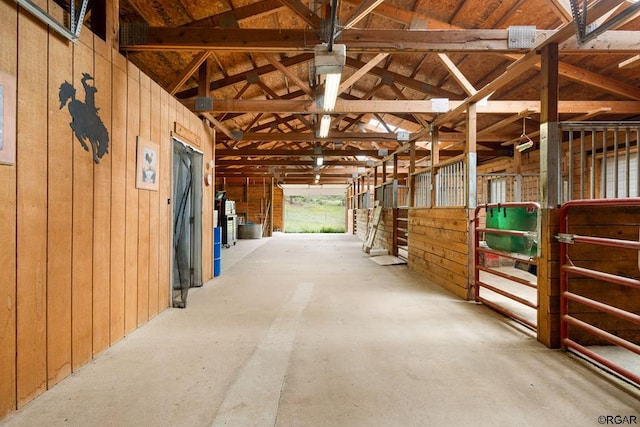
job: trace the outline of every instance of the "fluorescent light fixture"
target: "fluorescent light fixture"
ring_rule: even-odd
[[[325,75],[324,84],[325,88],[323,100],[323,111],[331,111],[335,108],[335,104],[338,94],[338,90],[340,85],[341,75],[343,69],[346,61],[346,46],[343,44],[333,44],[330,52],[329,46],[325,44],[315,46],[314,51],[314,55],[315,75]]]
[[[329,115],[323,115],[320,122],[320,127],[318,133],[318,137],[321,138],[326,138],[328,135],[331,122],[331,116]]]
[[[323,100],[323,111],[330,111],[334,110],[338,94],[339,85],[340,85],[341,74],[327,74],[325,80],[325,90]]]
[[[318,181],[320,178],[320,174],[316,174],[315,176],[315,180]]]
[[[322,156],[318,156],[317,158],[316,156],[316,165],[318,166],[322,166],[323,164],[324,158]]]

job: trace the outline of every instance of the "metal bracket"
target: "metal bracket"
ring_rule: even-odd
[[[573,234],[561,233],[559,233],[559,234],[555,236],[559,243],[573,244],[575,243],[574,236]]]
[[[535,47],[536,37],[536,26],[508,26],[508,49],[530,49]]]
[[[624,23],[631,17],[634,17],[640,7],[640,2],[636,2],[621,12],[609,19],[599,25],[595,22],[587,25],[587,0],[582,0],[582,8],[578,4],[578,0],[569,0],[572,14],[576,27],[577,39],[579,44],[585,43],[612,28],[615,28]]]
[[[76,15],[75,1],[71,0],[68,11],[70,19],[70,29],[67,28],[50,15],[49,13],[42,9],[36,4],[30,0],[17,0],[15,2],[63,36],[74,43],[77,43],[85,16],[89,0],[83,0],[77,16]]]

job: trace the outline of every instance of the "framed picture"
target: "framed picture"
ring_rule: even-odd
[[[136,174],[136,188],[141,189],[155,191],[159,191],[159,145],[150,141],[138,135],[137,140],[137,151]]]
[[[16,151],[16,78],[0,71],[0,164],[12,165],[15,163]]]

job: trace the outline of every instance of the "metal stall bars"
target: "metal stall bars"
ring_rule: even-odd
[[[601,199],[631,197],[640,197],[640,191],[638,187],[640,180],[640,153],[637,142],[640,136],[640,121],[628,122],[561,122],[560,126],[565,136],[565,154],[562,159],[562,185],[561,192],[563,201],[578,199]]]
[[[640,198],[628,198],[626,199],[574,200],[564,204],[560,211],[560,233],[557,237],[560,243],[560,258],[561,262],[560,281],[560,323],[561,342],[563,347],[585,356],[617,373],[627,379],[640,385],[640,375],[625,368],[619,364],[579,343],[573,335],[579,331],[595,338],[595,341],[603,341],[625,349],[640,356],[640,347],[637,343],[637,338],[626,339],[617,331],[606,331],[602,323],[595,320],[594,315],[586,316],[575,313],[577,307],[585,307],[595,313],[602,313],[636,326],[632,335],[640,336],[640,315],[629,310],[625,310],[594,298],[606,299],[602,296],[614,285],[618,285],[625,301],[632,301],[632,291],[640,289],[640,279],[602,271],[604,265],[597,263],[593,266],[582,260],[590,268],[576,265],[569,255],[569,245],[580,244],[601,248],[601,252],[610,254],[602,258],[611,261],[613,248],[630,250],[626,265],[633,266],[637,257],[640,270],[640,242],[637,241],[569,234],[569,213],[576,208],[597,208],[602,211],[601,217],[614,207],[640,207]],[[593,279],[597,281],[595,285],[591,284],[591,298],[578,294],[575,289],[570,289],[570,276],[576,279]],[[620,270],[619,264],[614,270]],[[630,227],[637,227],[637,222]],[[636,269],[636,277],[640,277]]]
[[[537,288],[537,279],[532,270],[537,268],[537,242],[539,241],[537,229],[537,219],[540,206],[535,202],[522,203],[486,204],[475,209],[474,220],[475,237],[474,254],[475,301],[480,302],[536,331],[537,329],[537,311],[538,307]],[[527,274],[518,268],[509,266],[505,268],[500,267],[500,258],[510,259],[527,268]],[[507,218],[507,210],[519,216],[522,211],[527,219],[524,224],[519,221],[501,221]],[[503,280],[495,279],[495,284],[486,283],[490,275],[497,276]],[[490,291],[489,295],[481,295],[481,288]],[[483,208],[486,213],[486,218],[480,218]],[[481,219],[485,221],[485,227],[481,223]],[[528,309],[534,310],[532,315]]]

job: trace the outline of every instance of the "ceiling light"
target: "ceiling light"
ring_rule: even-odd
[[[341,76],[341,74],[327,74],[325,80],[325,90],[323,100],[323,111],[334,111],[335,105],[337,99]]]
[[[323,108],[324,111],[331,111],[335,108],[335,104],[338,94],[342,71],[346,61],[346,46],[343,44],[333,44],[331,52],[328,45],[317,45],[314,49],[314,57],[315,71],[316,75],[325,75],[324,87]]]
[[[316,165],[318,166],[322,166],[324,160],[322,156],[318,156],[317,158],[316,156]]]
[[[320,122],[320,127],[318,133],[318,137],[321,138],[326,138],[328,135],[331,122],[331,116],[329,115],[323,115]]]

